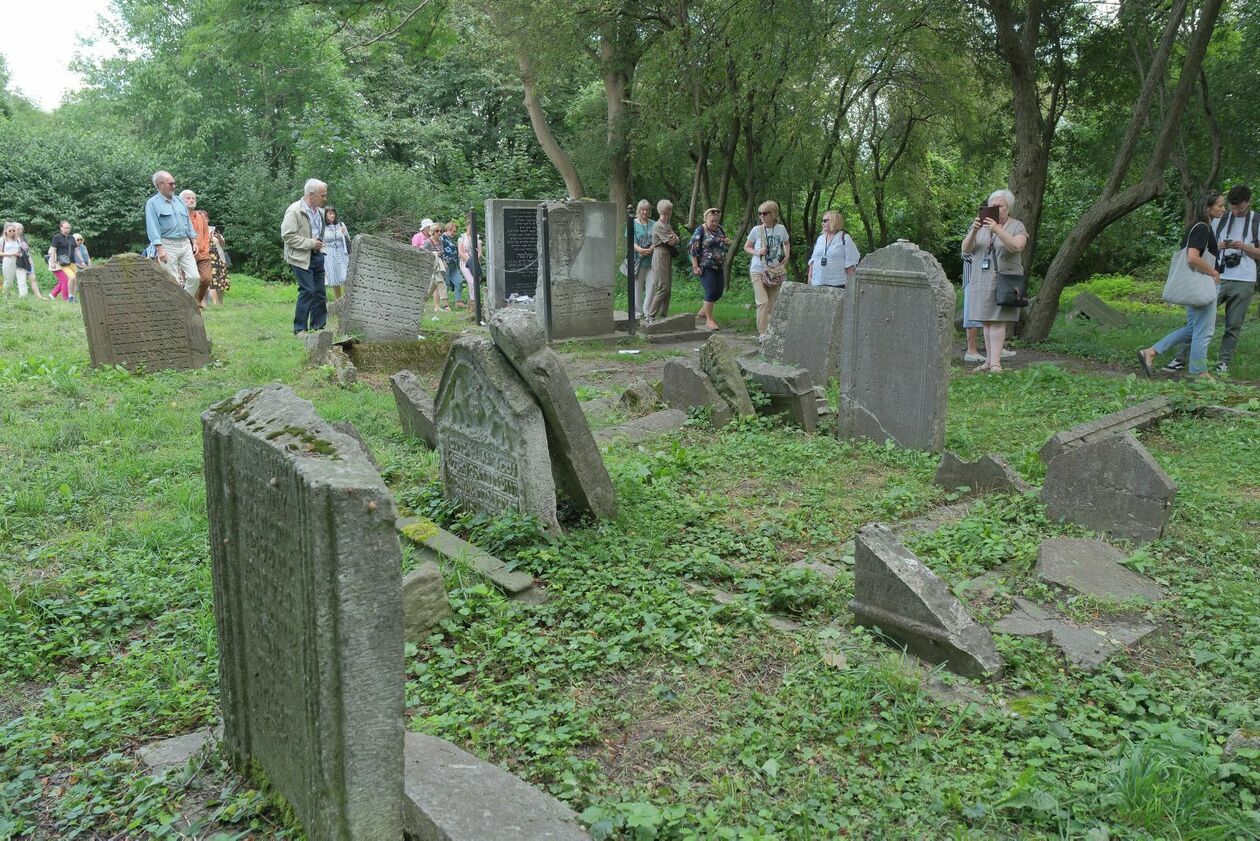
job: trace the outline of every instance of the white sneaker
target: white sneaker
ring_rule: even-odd
[[[1001,358],[1008,358],[1016,356],[1016,351],[1008,349],[1003,349],[1001,352]]]
[[[987,360],[984,355],[967,352],[963,357],[963,361],[967,363],[981,363]]]

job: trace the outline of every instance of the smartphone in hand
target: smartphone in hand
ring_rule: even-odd
[[[991,218],[996,224],[999,220],[999,206],[983,205],[979,209],[977,215],[983,225],[984,218]]]

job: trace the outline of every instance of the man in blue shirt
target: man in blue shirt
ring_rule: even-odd
[[[157,261],[190,296],[195,296],[199,283],[193,243],[194,233],[186,204],[174,193],[175,180],[169,172],[157,171],[151,179],[158,192],[146,202],[145,209],[146,230],[150,246],[155,249]]]

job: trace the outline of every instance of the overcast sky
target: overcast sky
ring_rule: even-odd
[[[11,76],[10,87],[16,89],[44,110],[54,110],[66,93],[81,88],[82,80],[69,70],[69,63],[83,50],[78,41],[80,36],[95,37],[97,33],[97,15],[108,11],[111,0],[0,0],[0,51],[4,56]]]

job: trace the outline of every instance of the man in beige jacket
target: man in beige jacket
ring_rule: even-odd
[[[322,252],[323,216],[322,209],[327,199],[327,184],[313,178],[307,180],[304,187],[304,196],[289,206],[284,215],[280,231],[283,247],[283,259],[293,267],[298,287],[293,334],[299,335],[307,331],[319,331],[324,329],[327,317],[324,272],[324,256]]]

